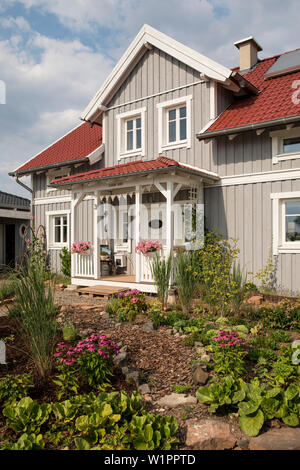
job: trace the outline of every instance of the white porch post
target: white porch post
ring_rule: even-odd
[[[99,192],[95,190],[94,197],[94,234],[93,239],[94,237],[94,244],[93,242],[94,248],[94,278],[99,280],[100,276],[100,265],[99,240],[98,231],[99,233],[98,226],[99,218],[98,218],[99,196]]]
[[[140,190],[140,186],[138,185],[136,186],[135,195],[135,242],[136,246],[139,243],[140,239]],[[140,275],[141,277],[140,268],[140,255],[136,252],[135,259],[135,268],[136,282],[140,282]]]
[[[166,203],[166,249],[166,256],[168,256],[171,251],[172,251],[174,243],[174,221],[172,208],[173,200],[173,184],[172,180],[167,182]]]

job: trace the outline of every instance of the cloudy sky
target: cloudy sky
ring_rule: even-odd
[[[232,43],[252,34],[264,49],[259,55],[264,58],[273,54],[300,47],[299,30],[299,2],[295,0],[153,0],[142,1],[133,0],[0,0],[0,101],[4,81],[6,89],[6,104],[0,104],[0,190],[10,192],[28,197],[29,193],[16,184],[8,173],[78,124],[80,114],[145,22],[226,66],[238,65],[238,52]]]

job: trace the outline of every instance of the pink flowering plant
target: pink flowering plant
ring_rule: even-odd
[[[135,252],[139,254],[143,254],[147,256],[150,253],[156,252],[161,250],[162,249],[162,245],[159,241],[155,241],[149,240],[147,241],[143,241],[139,242],[135,249]]]
[[[118,311],[118,317],[119,321],[124,321],[129,320],[130,322],[134,321],[138,313],[143,313],[147,311],[148,306],[147,302],[143,293],[136,289],[131,289],[126,292],[122,292],[118,294],[118,300],[120,307]]]
[[[109,377],[112,376],[113,362],[113,357],[119,353],[118,347],[111,339],[104,335],[94,334],[94,333],[80,340],[75,346],[68,345],[62,342],[57,345],[57,349],[54,355],[60,365],[62,364],[74,370],[74,372],[78,371],[83,381],[83,382],[96,389],[101,389],[105,387],[109,384]]]
[[[215,372],[220,375],[228,376],[229,375],[235,378],[242,376],[245,373],[244,360],[247,353],[244,349],[245,342],[236,331],[232,331],[218,330],[218,336],[212,338],[214,355],[213,360]]]
[[[81,241],[77,242],[74,242],[72,245],[71,250],[72,254],[79,253],[79,254],[83,254],[87,252],[92,246],[92,244],[90,241],[84,242],[86,241]]]

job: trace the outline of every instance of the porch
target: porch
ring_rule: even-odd
[[[72,253],[72,284],[83,286],[105,286],[135,288],[145,292],[156,292],[150,266],[150,257],[136,252],[136,247],[140,241],[156,240],[160,242],[161,246],[160,254],[165,257],[173,250],[179,248],[189,248],[194,237],[200,241],[204,234],[204,215],[203,184],[217,180],[217,175],[192,167],[185,166],[167,158],[158,158],[157,160],[145,162],[135,162],[64,178],[55,181],[55,185],[66,185],[72,190],[71,213],[71,230],[70,237],[71,245],[82,240],[91,242],[92,246],[86,253]]]

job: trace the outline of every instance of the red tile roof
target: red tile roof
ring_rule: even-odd
[[[265,80],[264,75],[269,68],[274,64],[279,55],[262,60],[254,69],[242,75],[261,91],[258,95],[238,99],[225,110],[210,127],[205,130],[204,134],[216,131],[244,126],[250,124],[262,123],[280,118],[296,116],[300,115],[300,105],[295,104],[292,100],[292,96],[295,91],[292,87],[293,82],[300,79],[300,71]],[[240,71],[236,67],[233,71]]]
[[[25,172],[42,167],[50,167],[60,163],[84,159],[102,144],[102,127],[95,125],[91,129],[89,123],[83,123],[74,129],[27,162],[16,170],[16,173],[20,173]]]
[[[56,179],[50,182],[55,186],[76,183],[83,181],[105,178],[124,175],[156,171],[162,169],[166,169],[171,167],[186,170],[190,172],[196,172],[213,179],[218,179],[217,175],[206,171],[195,168],[179,163],[175,160],[164,157],[159,157],[154,160],[144,161],[140,160],[128,163],[121,164],[96,170],[90,171]]]

